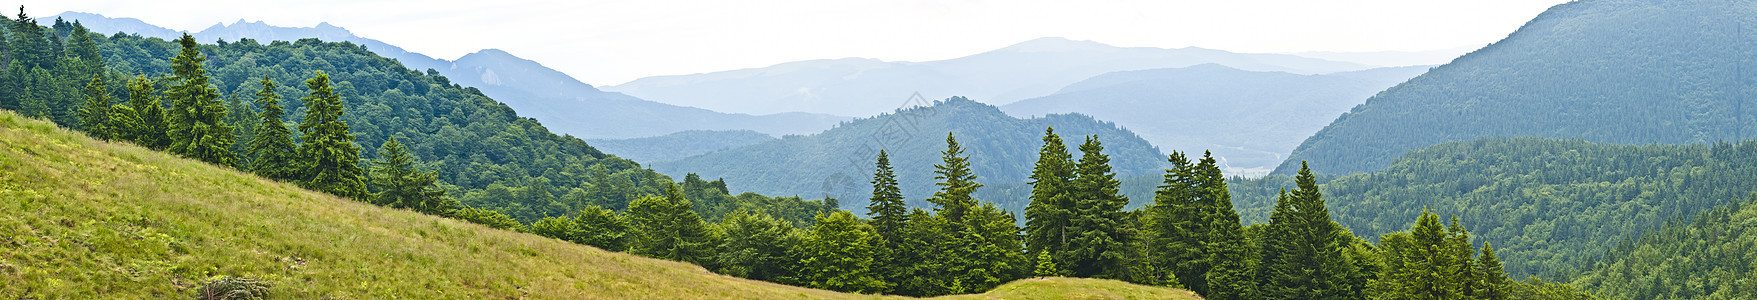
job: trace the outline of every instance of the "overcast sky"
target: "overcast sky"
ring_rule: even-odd
[[[352,30],[355,34],[447,60],[484,48],[497,48],[544,64],[594,85],[618,84],[644,76],[684,74],[766,66],[782,62],[827,58],[864,57],[895,61],[920,61],[956,58],[1040,37],[1062,37],[1116,45],[1173,48],[1193,46],[1241,52],[1366,51],[1417,51],[1480,46],[1499,40],[1545,9],[1567,0],[1286,0],[1002,1],[828,0],[784,1],[752,0],[726,1],[621,0],[613,1],[476,0],[472,1],[295,0],[102,1],[24,0],[28,14],[41,17],[74,10],[137,19],[173,29],[195,31],[217,24],[246,19],[278,26],[309,27],[323,21]],[[5,15],[17,14],[9,6]]]

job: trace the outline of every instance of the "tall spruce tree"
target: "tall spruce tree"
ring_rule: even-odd
[[[94,74],[91,81],[85,87],[85,104],[79,111],[81,121],[79,126],[90,135],[96,138],[107,140],[114,138],[112,131],[108,128],[111,103],[111,99],[101,74]]]
[[[1477,299],[1494,300],[1508,299],[1508,279],[1502,266],[1491,244],[1485,241],[1478,256],[1478,273],[1482,276],[1473,294]]]
[[[710,261],[715,255],[714,248],[718,243],[714,238],[712,228],[695,213],[692,205],[683,195],[679,187],[674,184],[667,188],[665,197],[643,197],[629,204],[628,217],[637,237],[631,252],[635,254],[664,259],[688,262],[700,265],[709,265]]]
[[[275,91],[276,85],[265,75],[260,82],[262,89],[257,93],[255,103],[262,110],[258,113],[256,130],[246,149],[245,154],[248,158],[250,171],[260,176],[283,180],[296,180],[301,169],[296,158],[297,148],[292,139],[290,131],[283,122],[284,112],[280,103],[280,95]]]
[[[1075,171],[1077,177],[1071,182],[1069,191],[1075,203],[1070,222],[1071,236],[1066,250],[1068,254],[1067,268],[1076,276],[1116,279],[1124,279],[1127,271],[1126,255],[1129,242],[1125,233],[1127,217],[1122,209],[1129,201],[1120,194],[1120,183],[1111,172],[1108,156],[1102,153],[1103,146],[1096,136],[1087,136],[1085,141],[1079,148],[1082,154]]]
[[[871,225],[883,240],[887,242],[894,242],[898,240],[898,235],[907,220],[907,207],[902,195],[886,151],[881,149],[875,163],[876,168],[872,182],[873,186],[873,193],[868,208],[868,215],[872,217]]]
[[[1027,236],[1026,242],[1029,252],[1036,256],[1040,256],[1044,253],[1054,254],[1050,257],[1053,261],[1050,265],[1065,266],[1066,244],[1071,240],[1069,229],[1074,208],[1074,202],[1068,190],[1075,175],[1072,158],[1061,138],[1055,134],[1053,128],[1046,128],[1042,147],[1039,152],[1039,158],[1035,165],[1029,182],[1032,186],[1030,201],[1025,210],[1027,221],[1025,229]],[[1054,274],[1061,274],[1065,270],[1057,269]]]
[[[1149,245],[1149,263],[1161,279],[1176,278],[1181,285],[1199,294],[1207,294],[1206,273],[1212,267],[1203,243],[1208,235],[1209,223],[1204,212],[1208,209],[1196,200],[1196,167],[1183,152],[1174,151],[1168,158],[1171,168],[1167,169],[1162,181],[1155,193],[1154,204],[1148,208],[1150,237],[1154,240]]]
[[[395,137],[390,137],[383,145],[379,152],[382,160],[372,161],[373,166],[371,174],[372,184],[381,191],[371,195],[371,202],[378,205],[396,208],[406,208],[427,214],[444,215],[457,208],[446,196],[446,191],[437,186],[437,175],[433,172],[423,172],[414,167],[415,159]],[[561,238],[566,239],[566,233]]]
[[[233,134],[234,128],[224,121],[228,110],[218,99],[219,93],[208,83],[209,79],[202,67],[205,57],[200,51],[199,44],[187,33],[178,41],[182,48],[181,52],[171,60],[172,80],[177,83],[166,91],[166,98],[172,102],[172,107],[167,113],[171,143],[169,151],[186,157],[225,166],[234,166],[237,155],[229,149],[235,141]]]
[[[241,170],[249,170],[251,157],[247,155],[249,143],[254,137],[255,128],[259,125],[254,109],[251,104],[241,99],[237,93],[227,95],[227,100],[225,104],[227,111],[226,123],[233,126],[233,140],[228,149],[237,155],[236,164]]]
[[[947,149],[942,152],[942,163],[936,164],[935,179],[941,180],[935,184],[941,189],[927,200],[937,206],[935,210],[936,214],[950,221],[952,225],[961,224],[966,213],[977,205],[976,199],[972,196],[982,184],[975,182],[976,176],[971,170],[969,158],[963,155],[963,150],[952,133],[948,132],[946,140]]]
[[[1208,299],[1257,299],[1257,286],[1255,282],[1255,266],[1250,258],[1252,250],[1246,242],[1239,216],[1233,208],[1224,178],[1211,152],[1205,152],[1204,156],[1194,168],[1193,185],[1194,202],[1201,208],[1208,227],[1202,242],[1210,267],[1204,275],[1208,290],[1203,296]]]
[[[1384,297],[1395,299],[1466,299],[1465,283],[1460,281],[1458,277],[1462,267],[1448,240],[1449,234],[1441,224],[1437,215],[1425,209],[1409,231],[1385,234],[1381,239],[1385,252],[1387,278],[1382,279],[1387,286]]]
[[[321,71],[305,83],[311,91],[310,96],[302,98],[308,109],[299,127],[303,141],[299,146],[296,156],[302,167],[296,176],[305,187],[330,193],[341,197],[364,200],[367,195],[364,172],[359,163],[359,149],[353,144],[354,138],[346,122],[339,119],[343,114],[343,103],[330,84],[329,76]]]
[[[1353,237],[1331,220],[1313,174],[1303,167],[1296,177],[1296,189],[1290,193],[1283,189],[1271,215],[1271,220],[1260,243],[1261,262],[1258,270],[1261,298],[1266,299],[1364,299],[1364,282],[1354,282],[1358,271],[1345,250]]]
[[[156,150],[164,150],[170,146],[170,138],[166,133],[168,129],[161,99],[157,94],[153,85],[144,75],[138,75],[127,83],[129,95],[129,106],[133,112],[133,116],[123,116],[125,120],[131,120],[138,119],[138,123],[134,123],[128,126],[131,130],[127,139],[133,141],[139,145]]]

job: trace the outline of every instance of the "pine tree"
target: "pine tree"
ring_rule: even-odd
[[[1025,211],[1027,219],[1026,227],[1028,251],[1032,253],[1053,253],[1057,255],[1066,255],[1066,246],[1070,238],[1071,215],[1074,208],[1072,197],[1068,192],[1071,180],[1075,177],[1072,158],[1060,137],[1054,133],[1054,128],[1046,128],[1043,140],[1044,144],[1039,152],[1039,158],[1030,177],[1033,188],[1029,203]],[[1053,260],[1066,261],[1061,257],[1052,257]],[[1056,274],[1062,273],[1059,269]]]
[[[1386,249],[1387,264],[1390,269],[1386,272],[1389,276],[1386,280],[1388,297],[1399,299],[1465,299],[1464,283],[1456,281],[1460,263],[1453,261],[1457,258],[1449,244],[1447,230],[1442,227],[1437,215],[1425,209],[1409,231],[1386,234],[1381,240]]]
[[[297,180],[301,168],[296,160],[297,148],[292,139],[290,131],[283,122],[284,111],[279,103],[280,97],[273,82],[266,75],[260,82],[262,89],[257,93],[255,103],[262,110],[258,113],[256,130],[245,151],[245,155],[248,159],[250,171],[262,177],[284,180]]]
[[[1349,235],[1331,220],[1313,174],[1302,163],[1302,168],[1295,179],[1297,187],[1292,193],[1282,190],[1261,243],[1261,263],[1258,270],[1261,298],[1266,299],[1363,299],[1364,282],[1354,282],[1358,270],[1344,250],[1347,246]]]
[[[254,110],[250,104],[240,99],[238,94],[229,94],[226,103],[227,113],[225,122],[233,126],[233,140],[227,149],[238,156],[235,160],[237,166],[244,171],[249,169],[251,157],[247,155],[250,141],[254,139],[254,132],[259,123]]]
[[[200,53],[199,46],[192,36],[186,34],[178,41],[182,46],[181,53],[171,60],[172,80],[178,83],[166,91],[166,98],[172,102],[172,107],[167,114],[171,144],[168,151],[186,157],[225,166],[234,166],[237,155],[230,151],[230,147],[234,142],[233,127],[225,123],[226,109],[222,103],[216,100],[219,96],[216,90],[208,83],[209,79],[202,67],[205,57]]]
[[[704,266],[714,257],[713,248],[717,245],[710,227],[693,211],[692,204],[685,199],[677,185],[671,184],[664,197],[643,197],[630,204],[628,217],[636,232],[637,240],[633,245],[632,253],[656,258],[688,262]]]
[[[1033,275],[1039,277],[1049,277],[1058,276],[1061,271],[1055,264],[1050,251],[1037,251],[1038,254],[1036,258],[1037,265]]]
[[[1083,154],[1076,167],[1076,177],[1071,183],[1070,194],[1074,199],[1075,205],[1071,218],[1070,238],[1067,248],[1068,264],[1065,268],[1069,269],[1075,276],[1124,279],[1127,269],[1126,257],[1128,242],[1124,233],[1126,216],[1121,210],[1129,201],[1120,194],[1120,183],[1110,171],[1109,158],[1102,153],[1102,146],[1095,136],[1089,136],[1079,148]]]
[[[85,92],[86,103],[79,111],[81,128],[93,137],[105,140],[113,139],[114,135],[108,126],[109,122],[111,99],[101,74],[94,74],[91,81],[86,85]]]
[[[876,293],[884,291],[887,284],[871,269],[874,262],[871,240],[877,237],[871,231],[871,227],[860,223],[850,212],[839,210],[828,215],[820,214],[816,217],[816,222],[806,243],[807,254],[803,263],[805,280],[808,287],[855,293]]]
[[[339,120],[343,114],[343,103],[329,83],[329,76],[321,71],[305,83],[311,91],[310,96],[302,98],[308,109],[299,128],[302,133],[303,141],[299,146],[296,157],[302,167],[296,178],[302,179],[301,186],[326,192],[346,198],[363,199],[367,196],[363,169],[359,166],[359,150],[353,143],[354,139],[346,122]]]
[[[374,166],[371,173],[372,184],[382,191],[371,195],[371,202],[378,205],[396,208],[407,208],[427,214],[443,215],[457,208],[448,206],[451,202],[446,197],[446,191],[437,186],[437,175],[433,172],[422,172],[414,167],[415,159],[395,137],[387,139],[379,152],[382,161],[371,161]],[[557,238],[566,239],[565,234]]]
[[[1226,184],[1216,161],[1210,153],[1205,153],[1192,174],[1194,202],[1202,208],[1203,217],[1207,222],[1208,230],[1201,239],[1211,267],[1204,276],[1209,292],[1202,295],[1207,299],[1258,299],[1255,271],[1256,267],[1249,259],[1251,249],[1247,246],[1238,214],[1233,208]]]
[[[946,140],[947,149],[942,152],[942,164],[936,164],[935,179],[941,181],[935,184],[941,188],[931,197],[927,201],[936,205],[935,214],[947,219],[951,225],[962,224],[964,215],[971,209],[976,206],[977,202],[972,195],[983,185],[975,182],[976,176],[971,170],[968,157],[963,156],[963,150],[956,140],[954,135],[948,132]]]
[[[886,151],[881,149],[877,157],[876,168],[872,182],[874,190],[868,208],[868,215],[872,217],[871,225],[883,240],[890,242],[897,242],[899,233],[907,219],[907,207],[902,195]]]

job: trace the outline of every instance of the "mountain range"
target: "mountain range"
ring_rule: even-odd
[[[1211,63],[1252,71],[1279,71],[1300,74],[1315,74],[1368,69],[1372,66],[1279,54],[1249,54],[1191,47],[1175,49],[1143,47],[1118,47],[1090,41],[1078,41],[1061,38],[1040,38],[991,51],[947,60],[920,62],[895,62],[864,58],[825,59],[784,63],[768,67],[685,75],[647,77],[603,88],[655,101],[727,112],[761,114],[796,111],[851,116],[868,116],[893,110],[910,95],[917,93],[933,98],[962,96],[985,103],[1000,105],[1023,99],[1047,95],[1062,87],[1096,75],[1118,71],[1179,67]]]
[[[1304,75],[1281,72],[1247,71],[1216,64],[1203,64],[1191,67],[1113,72],[1093,77],[1067,86],[1049,96],[1027,99],[1000,107],[1010,115],[1023,117],[1061,113],[1079,113],[1114,122],[1137,133],[1157,147],[1191,153],[1213,152],[1229,175],[1254,177],[1266,174],[1282,161],[1301,139],[1307,137],[1377,92],[1427,71],[1428,66],[1393,67],[1315,75]]]
[[[343,28],[324,23],[311,27],[283,27],[240,20],[232,24],[218,24],[190,34],[201,41],[252,39],[264,41],[316,38],[326,41],[346,41],[361,45],[383,56],[395,59],[414,70],[434,70],[460,85],[479,88],[484,94],[504,103],[528,117],[535,118],[557,132],[585,138],[631,138],[657,136],[687,130],[752,130],[774,135],[814,133],[849,118],[821,114],[787,113],[760,115],[721,113],[699,108],[662,104],[618,93],[601,91],[560,72],[500,50],[486,49],[449,61],[412,52],[380,41],[357,36]],[[168,40],[180,36],[181,32],[149,24],[134,18],[112,18],[90,13],[66,12],[46,19],[60,18],[79,22],[94,32],[107,33],[123,32]]]

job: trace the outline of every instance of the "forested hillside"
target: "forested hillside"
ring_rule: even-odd
[[[1635,239],[1622,239],[1595,269],[1578,278],[1574,284],[1612,299],[1749,299],[1757,297],[1757,280],[1752,279],[1757,272],[1757,194],[1743,201],[1736,201],[1696,215],[1692,218],[1681,217],[1668,222],[1664,228],[1646,233]]]
[[[1497,136],[1532,136],[1627,144],[1680,144],[1736,141],[1757,137],[1757,102],[1753,102],[1757,47],[1748,36],[1757,29],[1746,26],[1757,22],[1757,2],[1714,0],[1668,1],[1618,0],[1571,1],[1551,8],[1503,40],[1466,55],[1371,98],[1302,143],[1275,173],[1290,174],[1305,160],[1319,172],[1345,174],[1383,170],[1404,152],[1446,142]]]
[[[948,132],[962,140],[972,157],[972,169],[982,184],[1016,186],[1026,182],[1036,155],[1033,151],[1045,129],[1053,127],[1057,133],[1077,142],[1094,133],[1115,159],[1117,173],[1126,176],[1156,174],[1165,168],[1165,158],[1158,150],[1134,134],[1113,124],[1082,115],[1054,115],[1023,119],[1008,116],[995,107],[960,97],[955,97],[870,118],[857,119],[820,134],[805,136],[786,136],[781,139],[667,162],[653,163],[653,169],[669,174],[694,172],[705,178],[724,178],[731,188],[770,195],[831,196],[852,207],[863,207],[871,184],[864,174],[869,173],[878,150],[887,150],[895,163],[902,192],[912,207],[929,207],[923,200],[935,190],[933,168]],[[1002,189],[985,189],[980,196],[1013,211],[1022,209],[1026,188],[1006,195]]]
[[[1501,139],[1445,143],[1409,153],[1384,171],[1334,178],[1322,187],[1335,220],[1360,236],[1371,236],[1402,229],[1408,220],[1425,209],[1456,215],[1481,239],[1495,244],[1508,270],[1515,278],[1536,274],[1551,279],[1568,279],[1590,270],[1607,249],[1675,218],[1688,216],[1744,198],[1757,188],[1757,143],[1698,145],[1616,145],[1577,141],[1528,138]],[[1271,181],[1267,184],[1240,183],[1232,186],[1245,220],[1265,220],[1278,188],[1292,185],[1285,177],[1274,176],[1251,181]]]
[[[1113,122],[1136,133],[1162,149],[1197,153],[1210,150],[1225,163],[1224,170],[1230,175],[1257,177],[1267,173],[1283,161],[1298,143],[1368,97],[1427,70],[1426,66],[1384,68],[1317,75],[1303,75],[1281,72],[1252,72],[1215,64],[1206,64],[1182,68],[1127,71],[1103,74],[1067,86],[1053,94],[1000,106],[1008,114],[1019,117],[1037,116],[1061,113],[1078,113]]]

